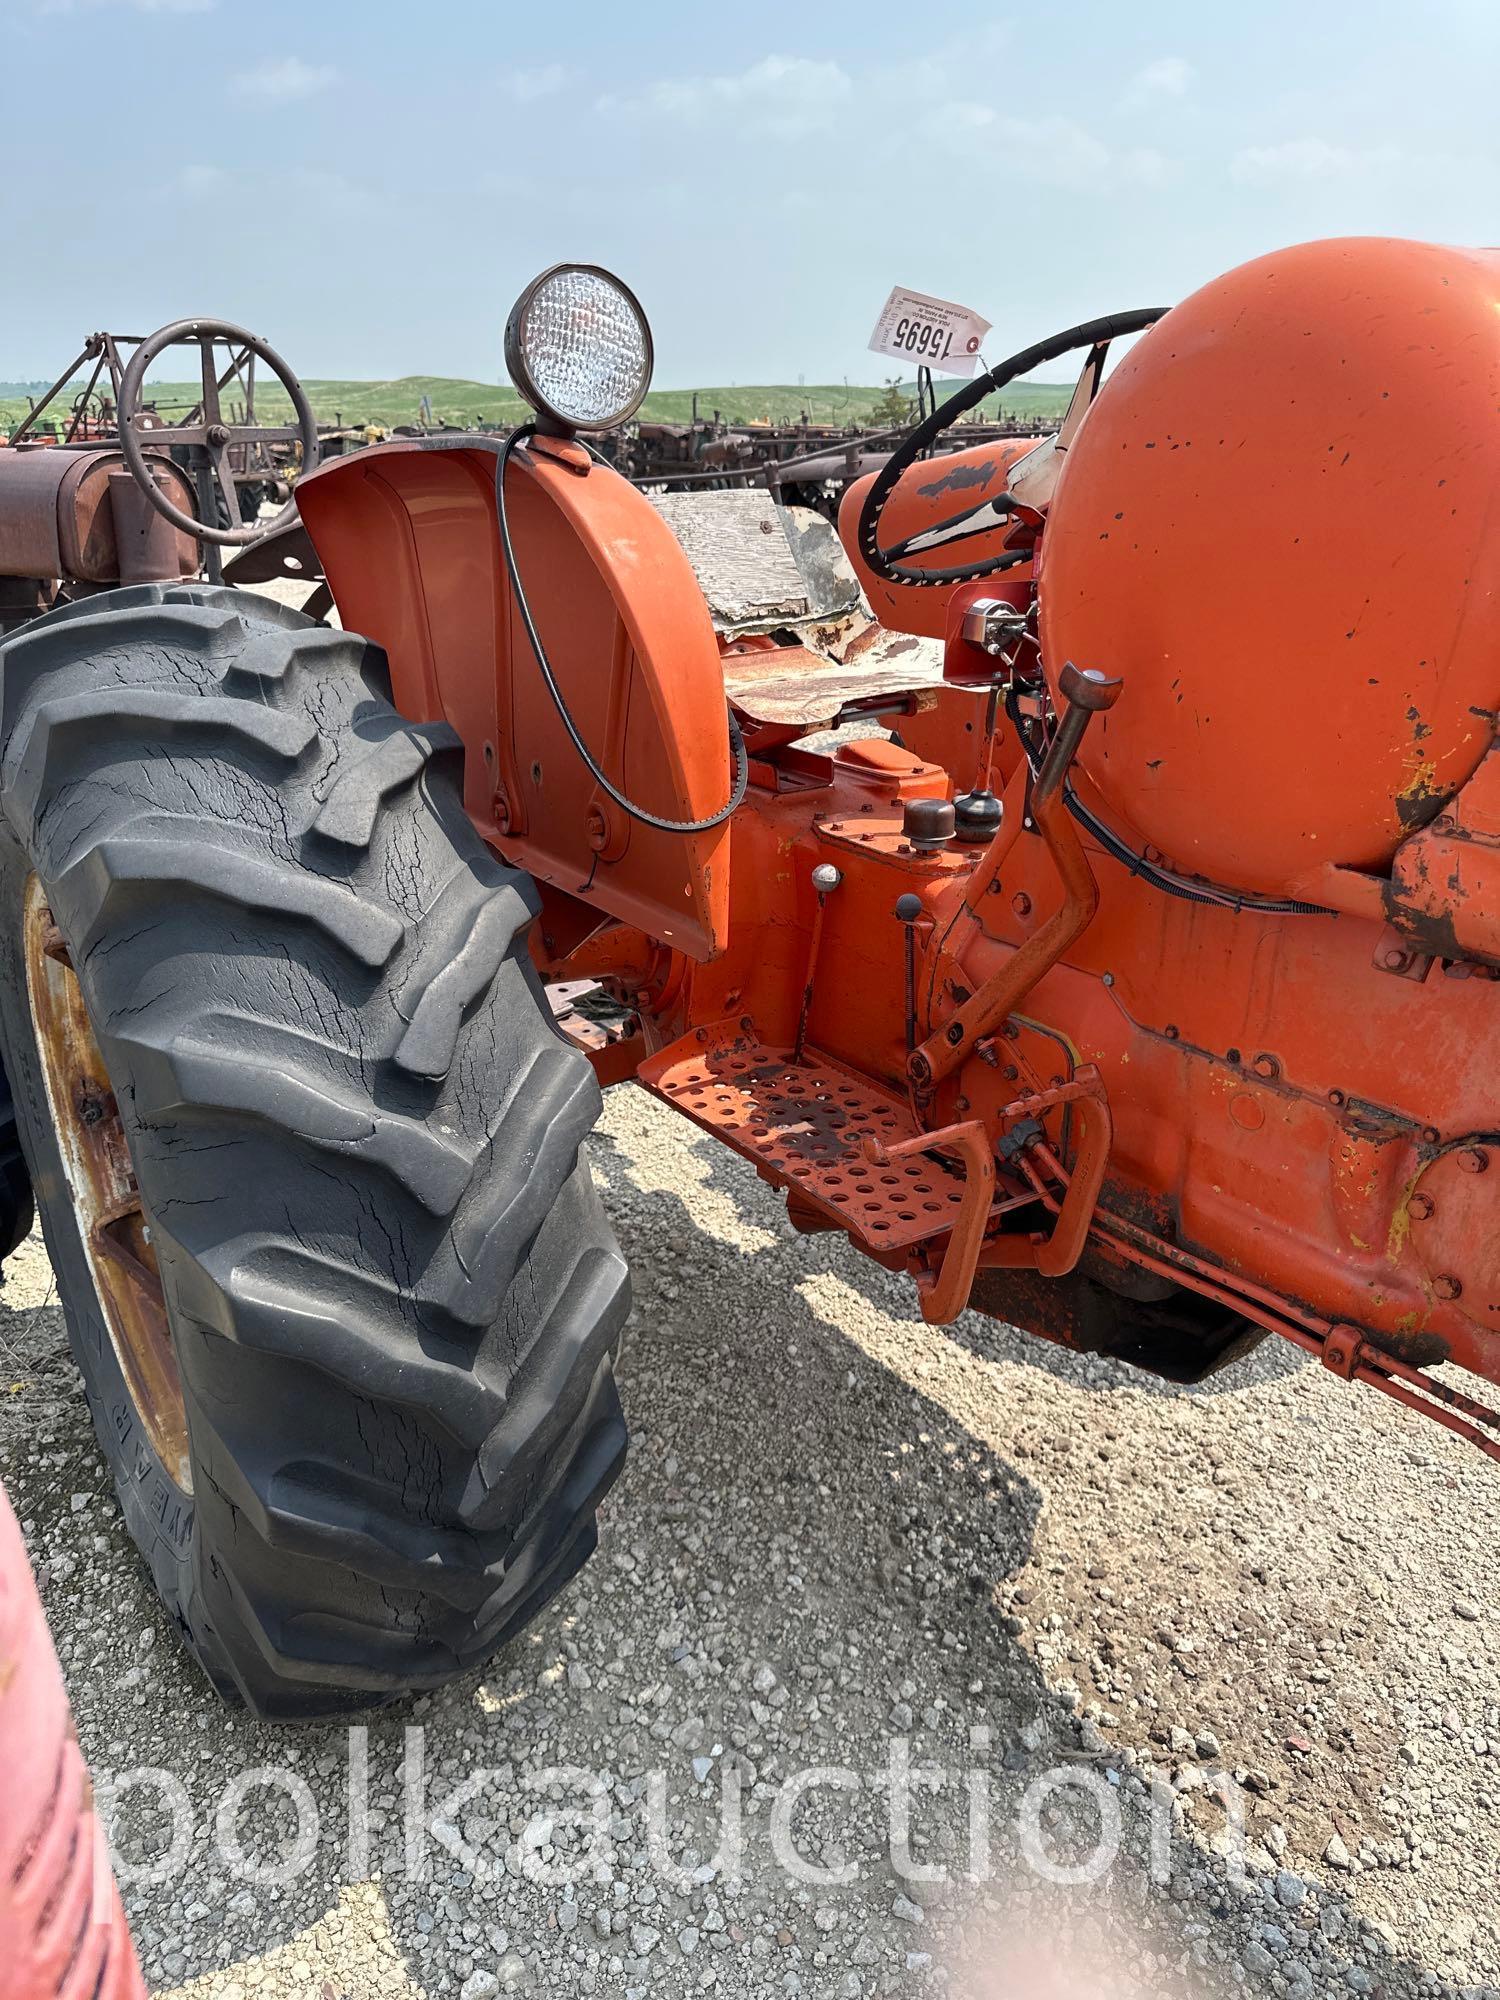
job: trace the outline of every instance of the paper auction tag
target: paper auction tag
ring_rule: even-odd
[[[971,376],[977,364],[984,335],[990,331],[991,323],[961,305],[897,287],[891,291],[868,346],[874,352],[951,375]]]

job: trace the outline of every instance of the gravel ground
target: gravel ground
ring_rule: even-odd
[[[600,1555],[532,1633],[482,1675],[350,1730],[273,1731],[223,1711],[173,1643],[106,1491],[38,1240],[12,1260],[0,1305],[0,1462],[35,1558],[87,1753],[101,1776],[154,1767],[113,1803],[133,1925],[153,1991],[224,1999],[537,1994],[1138,1994],[1500,1994],[1500,1701],[1495,1468],[1462,1443],[1275,1346],[1194,1393],[1063,1354],[973,1315],[945,1330],[921,1323],[910,1291],[831,1237],[792,1238],[751,1170],[633,1088],[611,1092],[592,1159],[638,1284],[624,1383],[634,1458],[607,1506]],[[891,1859],[891,1759],[934,1771],[911,1789],[909,1867]],[[1084,1868],[1112,1811],[1124,1833],[1114,1865],[1077,1887],[1045,1878],[1025,1858]],[[419,1751],[435,1830],[406,1853],[402,1774],[415,1787]],[[787,1779],[814,1766],[847,1766],[843,1789],[808,1789],[793,1812]],[[719,1854],[720,1802],[739,1782],[742,1851]],[[826,1879],[797,1879],[777,1860],[777,1801],[805,1865]],[[613,1853],[583,1824],[588,1772]],[[185,1839],[171,1854],[163,1787],[177,1791]],[[1233,1864],[1226,1798],[1246,1827],[1243,1868]],[[288,1863],[299,1786],[308,1839]],[[369,1815],[350,1815],[361,1756]]]

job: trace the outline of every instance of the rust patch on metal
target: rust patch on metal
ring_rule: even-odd
[[[923,498],[934,498],[969,490],[987,488],[1001,469],[995,461],[991,460],[980,464],[959,464],[940,474],[935,480],[918,486],[916,490]]]
[[[192,1487],[185,1403],[153,1244],[118,1107],[66,943],[55,923],[40,879],[33,875],[27,884],[23,920],[28,996],[42,1071],[73,1212],[102,1314],[138,1419],[169,1475],[185,1493]]]
[[[825,1058],[813,1056],[796,1065],[790,1050],[761,1044],[749,1025],[725,1020],[695,1031],[642,1065],[638,1078],[655,1094],[744,1155],[771,1181],[792,1188],[804,1203],[831,1217],[863,1246],[879,1252],[907,1248],[953,1228],[964,1205],[966,1181],[929,1153],[915,1152],[877,1163],[862,1151],[867,1140],[889,1153],[905,1142],[929,1143],[932,1136],[919,1132],[905,1099]]]

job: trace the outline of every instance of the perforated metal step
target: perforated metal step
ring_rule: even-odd
[[[918,1132],[904,1099],[822,1057],[794,1064],[791,1050],[761,1043],[738,1018],[698,1029],[642,1064],[637,1077],[650,1090],[824,1211],[871,1250],[901,1249],[951,1228],[963,1202],[965,1185],[961,1171],[949,1172],[929,1154],[877,1167],[861,1151],[866,1137],[892,1147]]]

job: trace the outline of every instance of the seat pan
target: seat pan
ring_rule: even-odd
[[[875,622],[831,523],[813,509],[781,506],[764,489],[649,495],[671,527],[693,567],[721,641],[726,692],[741,717],[758,724],[824,728],[849,704],[931,707],[944,674],[942,643],[890,630]]]

